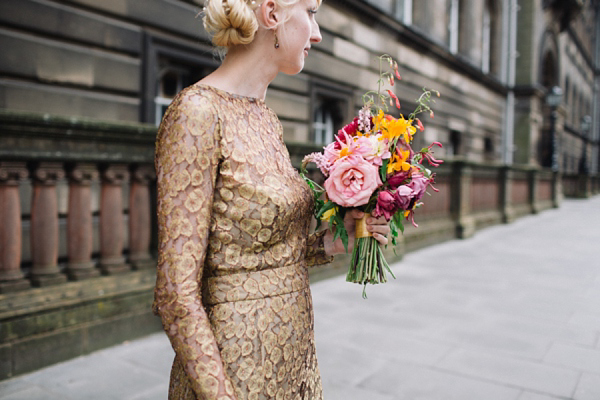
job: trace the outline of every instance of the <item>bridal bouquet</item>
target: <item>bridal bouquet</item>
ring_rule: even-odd
[[[399,232],[404,232],[404,221],[408,220],[416,227],[413,212],[422,205],[421,200],[429,187],[438,192],[433,186],[435,175],[422,164],[426,159],[433,168],[438,166],[443,162],[434,158],[432,148],[442,144],[435,142],[415,153],[411,147],[414,136],[425,128],[417,117],[420,113],[429,112],[432,119],[434,114],[429,105],[432,101],[433,94],[440,96],[439,92],[425,89],[417,101],[417,108],[406,119],[401,113],[397,119],[389,114],[389,105],[401,109],[399,99],[391,89],[383,90],[387,85],[394,86],[395,79],[401,79],[396,62],[388,55],[379,56],[380,72],[377,91],[369,91],[362,96],[364,105],[352,122],[339,131],[333,143],[327,145],[322,153],[312,153],[305,157],[302,164],[302,176],[314,192],[315,200],[315,215],[319,226],[322,220],[328,221],[335,240],[340,238],[348,252],[348,235],[343,222],[345,213],[353,207],[365,212],[365,217],[356,221],[355,242],[346,281],[364,285],[363,295],[366,299],[366,284],[386,283],[386,271],[395,278],[378,243],[366,229],[366,218],[384,216],[389,223],[392,244],[396,245]],[[309,162],[314,162],[325,177],[324,188],[307,177],[306,167]],[[384,66],[389,64],[391,70],[384,71]]]

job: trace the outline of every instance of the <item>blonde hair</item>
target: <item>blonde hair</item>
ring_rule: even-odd
[[[236,45],[242,45],[252,43],[259,26],[255,11],[263,0],[206,0],[206,5],[204,11],[203,23],[206,30],[212,37],[212,41],[215,46],[223,48],[227,48]],[[275,0],[279,7],[286,9],[296,4],[299,0]],[[319,6],[322,0],[317,0]]]

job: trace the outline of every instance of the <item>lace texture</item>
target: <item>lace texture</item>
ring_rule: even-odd
[[[261,100],[234,95],[206,86],[197,84],[182,91],[169,107],[159,130],[156,152],[158,196],[159,254],[154,310],[159,315],[176,354],[171,374],[169,399],[322,399],[322,391],[314,343],[312,303],[306,267],[332,261],[324,252],[323,233],[308,235],[313,200],[309,189],[292,166],[282,136],[282,128],[275,114]]]

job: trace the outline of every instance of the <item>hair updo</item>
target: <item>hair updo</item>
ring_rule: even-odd
[[[259,26],[259,23],[255,11],[264,0],[206,0],[203,22],[206,30],[212,37],[212,41],[215,46],[223,48],[227,48],[235,45],[248,44],[252,42]],[[285,10],[296,4],[300,0],[275,0],[278,6]],[[289,15],[284,15],[284,20],[279,23],[284,22]],[[322,0],[317,0],[317,6],[321,4]]]
[[[206,6],[203,21],[206,31],[212,36],[212,41],[215,46],[222,47],[228,47],[241,44],[248,44],[253,41],[255,34],[259,27],[257,18],[251,5],[245,0],[208,0]]]

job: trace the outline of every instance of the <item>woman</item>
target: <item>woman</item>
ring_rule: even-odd
[[[300,72],[311,45],[320,42],[321,37],[315,16],[320,0],[264,0],[260,2],[237,0],[209,0],[205,12],[204,24],[215,45],[226,48],[227,54],[221,66],[213,73],[180,93],[165,114],[157,139],[156,164],[158,181],[159,255],[154,310],[159,314],[176,354],[171,374],[169,399],[322,399],[322,392],[314,345],[312,306],[306,267],[329,262],[333,254],[344,252],[341,241],[333,242],[331,233],[308,234],[313,202],[311,192],[291,165],[282,137],[282,128],[276,116],[263,102],[268,85],[279,72],[294,74]],[[388,226],[381,218],[368,226],[381,243],[387,244]],[[353,242],[354,219],[362,216],[360,212],[353,212],[345,221]]]

